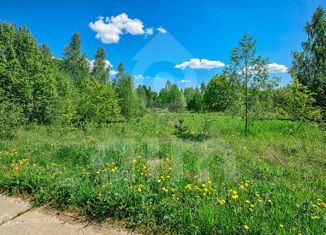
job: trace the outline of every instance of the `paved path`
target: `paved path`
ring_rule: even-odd
[[[28,203],[19,199],[2,196],[0,194],[0,234],[3,235],[60,235],[95,235],[104,234],[121,235],[132,234],[125,230],[116,228],[109,224],[97,225],[90,225],[85,222],[78,220],[77,219],[67,215],[58,214],[54,212],[48,211],[41,208],[34,208]]]

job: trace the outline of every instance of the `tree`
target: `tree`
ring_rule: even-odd
[[[237,109],[243,111],[243,115],[245,119],[245,130],[247,131],[249,127],[249,120],[254,112],[254,103],[257,99],[257,92],[260,90],[265,89],[269,86],[271,82],[269,79],[267,64],[267,60],[262,58],[261,56],[257,56],[256,49],[256,41],[247,33],[245,33],[240,41],[238,48],[234,48],[231,54],[231,60],[230,64],[225,71],[225,73],[229,78],[231,85],[233,91],[239,93],[240,103],[234,102],[235,105],[241,104]]]
[[[95,55],[95,59],[94,64],[92,71],[92,75],[94,76],[96,80],[100,82],[105,83],[108,81],[109,72],[109,67],[106,66],[106,59],[105,52],[103,47],[99,47]]]
[[[66,46],[64,51],[63,68],[64,70],[74,82],[79,89],[83,88],[85,84],[85,82],[89,77],[89,67],[87,62],[87,58],[85,54],[81,54],[81,44],[80,35],[78,32],[73,35],[70,43]]]
[[[83,122],[91,122],[99,124],[104,123],[108,123],[116,121],[120,119],[120,108],[118,104],[118,100],[115,93],[114,89],[108,84],[101,82],[94,78],[87,81],[85,87],[83,94],[82,92],[82,97],[78,106],[78,113],[80,117],[79,120]]]
[[[56,82],[57,72],[55,64],[50,51],[46,45],[38,46],[33,36],[26,27],[20,28],[16,28],[12,25],[5,23],[0,23],[0,49],[1,53],[0,58],[0,88],[5,99],[16,105],[21,109],[25,119],[29,122],[36,122],[44,124],[48,124],[53,122],[57,116],[57,105],[58,91]]]
[[[220,75],[217,75],[212,78],[208,83],[207,88],[205,89],[203,101],[204,101],[205,108],[210,111],[217,112],[221,112],[225,111],[229,104],[230,94],[230,89],[229,82],[224,74]]]
[[[198,88],[196,88],[194,92],[192,97],[187,105],[188,110],[190,110],[196,112],[201,112],[203,109],[203,96],[200,92]]]
[[[200,85],[200,92],[203,94],[204,93],[206,89],[206,85],[204,81],[202,81]]]
[[[306,121],[304,120],[319,121],[321,118],[320,109],[314,107],[315,100],[314,95],[306,86],[302,85],[296,77],[294,77],[292,84],[288,84],[287,86],[280,89],[277,94],[276,105],[276,112],[281,118],[285,119],[289,119],[295,121]]]
[[[112,84],[114,85],[112,86],[116,86],[125,75],[124,66],[123,62],[120,62],[118,65],[117,69],[117,73],[114,79],[113,80]]]
[[[187,104],[187,109],[191,111],[198,112],[202,111],[203,107],[203,96],[199,90],[198,88],[188,87],[186,88],[185,88],[183,93]]]
[[[132,77],[129,74],[125,73],[121,74],[121,77],[118,71],[117,77],[118,79],[116,80],[115,87],[119,101],[119,104],[121,109],[121,113],[127,120],[132,118],[136,116],[137,114],[138,106],[137,101],[137,97],[134,89],[134,85]]]
[[[318,7],[313,14],[312,21],[307,23],[305,27],[305,31],[307,34],[307,41],[302,43],[303,52],[293,52],[293,60],[292,64],[294,71],[295,75],[299,81],[301,83],[313,92],[314,92],[314,97],[316,100],[315,106],[316,105],[322,108],[325,113],[326,109],[326,23],[325,12],[322,7]]]

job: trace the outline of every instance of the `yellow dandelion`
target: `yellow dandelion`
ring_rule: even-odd
[[[260,199],[256,200],[260,203],[263,203],[263,200]]]
[[[235,195],[232,195],[232,199],[233,199],[237,200],[239,197],[236,193]]]
[[[249,187],[249,184],[247,183],[244,184],[245,187]]]
[[[250,201],[249,200],[245,200],[245,203],[250,204]]]
[[[259,193],[255,193],[256,198],[257,197],[260,197],[260,194]]]
[[[227,202],[223,199],[219,200],[218,199],[218,203],[221,205],[227,204],[225,203]]]
[[[249,230],[249,226],[246,224],[245,223],[244,228],[245,230]]]
[[[320,217],[318,216],[311,216],[311,219],[316,220],[320,219]]]
[[[240,189],[244,189],[245,187],[242,185],[240,185]]]
[[[281,228],[284,228],[284,225],[283,224],[279,224],[280,229]]]
[[[255,207],[254,204],[251,204],[250,207],[253,208]]]

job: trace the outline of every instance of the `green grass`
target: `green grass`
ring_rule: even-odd
[[[9,194],[15,194],[32,197],[36,205],[47,204],[62,210],[71,210],[98,220],[109,218],[127,222],[128,226],[140,228],[146,231],[189,234],[300,234],[323,234],[326,230],[325,221],[326,217],[325,206],[326,134],[313,125],[283,121],[256,121],[251,126],[250,133],[243,133],[244,122],[240,119],[218,114],[174,114],[161,113],[146,115],[143,119],[111,125],[100,129],[87,128],[86,133],[68,128],[33,126],[19,132],[17,138],[0,142],[0,190]],[[202,140],[176,138],[174,126],[181,115],[193,136],[200,135],[204,126],[210,126],[208,139]]]

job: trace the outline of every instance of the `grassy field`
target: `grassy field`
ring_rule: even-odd
[[[120,123],[97,129],[88,126],[85,132],[67,128],[34,126],[19,131],[17,139],[0,141],[0,190],[9,194],[16,194],[32,198],[35,204],[47,204],[59,209],[73,211],[100,220],[111,218],[127,223],[131,227],[137,227],[144,231],[189,234],[325,234],[326,206],[325,183],[326,161],[326,134],[313,125],[283,121],[255,121],[246,135],[243,131],[244,122],[240,119],[218,114],[174,114],[160,113],[146,115],[143,119]],[[191,132],[181,138],[173,132],[180,116]],[[202,138],[204,132],[207,138]]]

